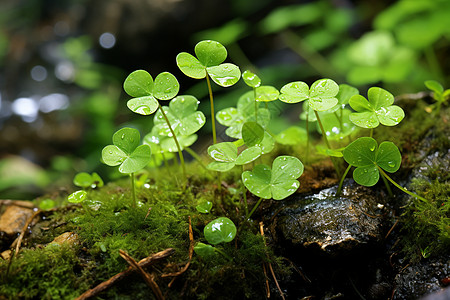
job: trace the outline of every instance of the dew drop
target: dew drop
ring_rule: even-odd
[[[392,168],[393,168],[397,165],[393,162],[388,162],[388,166]]]
[[[122,134],[121,139],[123,140],[125,138],[125,134]]]
[[[370,147],[370,151],[372,151],[372,153],[375,149],[375,146],[371,146],[373,147]]]

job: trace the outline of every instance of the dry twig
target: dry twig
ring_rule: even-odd
[[[165,299],[159,287],[155,281],[153,275],[149,274],[131,257],[124,251],[119,249],[119,253],[121,257],[125,259],[130,266],[132,266],[135,270],[139,272],[146,282],[151,288],[153,292],[158,300],[163,300]]]
[[[18,238],[14,254],[11,257],[12,260],[14,255],[18,255],[20,249],[21,243],[25,234],[27,230],[29,225],[32,223],[33,219],[37,216],[42,212],[41,210],[37,210],[29,217],[23,227],[20,235]]]

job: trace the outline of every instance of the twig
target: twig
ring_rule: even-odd
[[[134,268],[135,270],[139,272],[146,282],[151,288],[153,292],[158,300],[163,300],[165,299],[159,287],[155,281],[154,280],[154,276],[149,274],[143,270],[143,268],[131,257],[124,251],[123,250],[119,250],[119,252],[120,256],[126,260],[128,264]]]
[[[18,254],[20,249],[21,243],[26,232],[28,227],[36,216],[37,216],[42,212],[41,210],[37,210],[28,218],[25,224],[22,229],[21,233],[17,241],[15,252],[11,257],[12,260],[13,258],[13,256]]]
[[[31,208],[32,210],[35,206],[31,201],[19,200],[12,200],[7,199],[3,200],[0,200],[0,206],[6,205],[4,206],[12,205],[27,208]]]
[[[281,298],[284,300],[285,300],[284,294],[280,287],[275,275],[275,274],[272,267],[271,263],[269,261],[268,265],[271,272],[273,278],[278,289],[280,293]],[[260,232],[263,237],[264,237],[263,221],[262,223],[262,221],[259,223],[260,227]],[[269,258],[267,254],[266,252],[267,259],[268,258]],[[264,243],[265,245],[265,242]]]
[[[85,292],[75,300],[80,300],[87,299],[96,295],[105,290],[117,282],[121,280],[131,274],[135,271],[133,267],[128,267],[126,270],[115,275],[106,281],[101,283],[92,289]],[[139,261],[138,265],[142,267],[146,267],[156,262],[157,261],[167,257],[173,254],[176,250],[169,248],[164,250],[157,253],[151,255]]]
[[[398,224],[399,220],[398,218],[396,221],[390,229],[386,235],[384,239],[386,239],[391,233],[397,224]]]

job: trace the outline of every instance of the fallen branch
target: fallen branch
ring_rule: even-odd
[[[129,267],[124,271],[115,275],[106,281],[101,283],[92,289],[85,292],[75,300],[80,300],[87,299],[96,295],[105,290],[117,282],[121,280],[129,275],[135,271],[135,268]],[[157,253],[151,255],[139,261],[138,265],[142,267],[146,267],[156,262],[157,261],[167,257],[173,254],[176,250],[169,248],[164,250]]]
[[[120,256],[126,260],[128,264],[134,268],[134,270],[138,271],[152,290],[158,300],[163,300],[165,299],[159,287],[155,281],[154,280],[154,276],[149,274],[143,270],[143,268],[131,257],[124,251],[123,250],[119,250],[119,252]]]

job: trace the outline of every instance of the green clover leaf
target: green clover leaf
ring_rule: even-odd
[[[76,174],[73,180],[73,183],[77,186],[84,188],[92,187],[93,188],[97,187],[101,187],[105,184],[104,183],[100,176],[95,172],[94,171],[91,175],[85,172],[81,172]]]
[[[374,186],[378,181],[380,176],[379,167],[390,173],[394,173],[400,168],[401,162],[401,155],[399,150],[395,144],[391,142],[383,142],[378,146],[375,139],[368,137],[362,137],[349,144],[343,151],[343,156],[347,163],[356,167],[353,173],[353,178],[358,184],[366,186]]]
[[[284,130],[278,134],[277,135],[275,139],[277,143],[284,145],[293,145],[302,144],[302,143],[306,144],[307,138],[307,134],[305,129],[297,126],[292,126],[285,130]]]
[[[357,130],[357,128],[350,120],[351,111],[347,109],[343,109],[332,113],[321,113],[319,114],[328,140],[341,140],[348,136]],[[317,131],[321,133],[321,130],[319,124],[315,124],[317,125]]]
[[[371,87],[368,91],[368,100],[364,97],[360,95],[355,95],[350,98],[349,103],[352,108],[357,112],[350,114],[350,121],[356,125],[363,128],[376,128],[380,123],[386,126],[394,126],[401,122],[405,115],[403,110],[399,106],[393,105],[394,97],[390,92],[378,87]]]
[[[124,173],[133,173],[142,169],[149,163],[151,156],[151,148],[147,145],[139,145],[140,141],[140,136],[139,131],[133,128],[122,128],[113,135],[113,145],[109,145],[103,148],[102,153],[102,158],[104,163],[110,166],[115,166],[119,165],[119,172]]]
[[[264,108],[258,108],[257,116],[258,120],[255,120],[255,109],[254,92],[250,91],[240,97],[237,104],[237,108],[231,107],[221,110],[216,114],[216,118],[220,124],[228,127],[225,132],[229,137],[238,139],[242,139],[241,131],[242,133],[242,127],[245,122],[252,121],[257,121],[263,128],[267,127],[270,120],[270,113],[268,109]],[[258,107],[260,104],[258,102]]]
[[[215,245],[224,242],[231,242],[235,238],[237,230],[235,225],[231,219],[224,217],[220,217],[212,221],[207,224],[204,229],[204,234],[205,238],[210,244]]]
[[[158,109],[159,105],[157,100],[170,100],[178,94],[179,88],[179,84],[175,76],[170,73],[166,72],[161,73],[156,77],[154,82],[150,74],[144,70],[138,70],[131,73],[126,79],[124,83],[124,89],[127,94],[134,98],[130,99],[127,103],[128,108],[134,112],[143,115],[148,115],[153,113]]]
[[[243,151],[238,155],[238,151],[237,147],[234,143],[230,142],[223,142],[212,145],[208,149],[208,153],[215,161],[211,163],[207,166],[208,169],[221,172],[225,172],[230,170],[236,165],[243,165],[255,160],[259,157],[262,153],[261,147],[257,146],[252,147],[248,148]]]
[[[186,76],[197,79],[205,78],[208,75],[217,84],[223,87],[228,87],[233,85],[238,82],[241,76],[241,73],[238,66],[230,63],[223,63],[227,56],[227,51],[225,47],[217,41],[207,40],[197,43],[194,50],[197,58],[190,54],[185,52],[179,53],[176,58],[177,65]]]
[[[295,192],[298,188],[300,184],[296,179],[303,173],[304,168],[302,163],[298,158],[290,156],[279,156],[274,161],[272,165],[272,170],[269,166],[262,164],[258,165],[251,171],[246,171],[242,173],[242,180],[246,188],[255,195],[265,199],[273,198],[275,200],[282,200]]]
[[[252,72],[248,70],[247,70],[242,73],[242,77],[246,85],[250,87],[255,88],[259,87],[261,84],[261,80],[257,75]]]
[[[275,87],[271,86],[259,86],[258,88],[257,86],[255,90],[256,94],[256,98],[255,100],[259,102],[267,102],[274,101],[278,99],[280,93],[279,92]]]
[[[74,192],[68,196],[68,201],[72,203],[79,203],[83,202],[86,198],[87,196],[87,192],[83,190],[79,190]]]
[[[305,100],[309,100],[309,106],[316,111],[325,111],[335,106],[338,102],[337,95],[340,87],[331,79],[321,79],[314,82],[309,89],[306,83],[299,81],[289,83],[282,87],[279,99],[284,102],[289,103],[297,103]]]
[[[189,136],[196,132],[205,124],[206,120],[204,115],[201,111],[197,111],[198,105],[198,101],[194,96],[186,95],[184,96],[179,96],[170,101],[169,106],[162,107],[169,121],[176,136]],[[170,129],[162,114],[159,110],[154,117],[154,124],[158,127],[160,135],[171,136]]]

